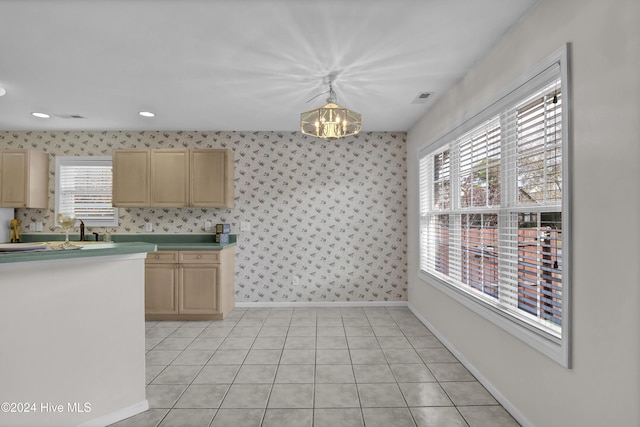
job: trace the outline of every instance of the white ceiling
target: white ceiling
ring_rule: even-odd
[[[422,116],[435,99],[455,83],[537,0],[125,0],[0,0],[0,87],[6,88],[6,95],[0,98],[0,130],[182,130],[299,131],[299,113],[324,104],[327,94],[308,100],[327,90],[327,76],[332,75],[339,103],[363,115],[363,131],[406,131]],[[435,93],[425,105],[412,103],[420,91]],[[29,115],[36,110],[53,114],[50,119],[39,119]],[[136,112],[146,110],[156,112],[154,119],[140,117]],[[59,117],[79,114],[81,119]]]

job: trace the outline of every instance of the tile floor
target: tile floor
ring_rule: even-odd
[[[432,426],[498,427],[519,425],[419,320],[405,307],[344,308],[236,308],[224,321],[172,322],[147,322],[146,336],[147,386],[148,411],[117,423],[112,426],[248,427],[255,426],[269,427]]]

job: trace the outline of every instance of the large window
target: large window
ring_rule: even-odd
[[[568,339],[568,321],[569,293],[567,269],[568,242],[568,185],[567,162],[566,53],[564,49],[548,59],[504,96],[468,122],[423,148],[419,158],[421,242],[420,247],[420,270],[427,280],[476,311],[528,342],[564,365],[569,366]]]
[[[112,206],[112,158],[99,156],[77,156],[75,157],[56,157],[56,212],[72,212],[88,226],[118,226],[118,221],[117,209]]]

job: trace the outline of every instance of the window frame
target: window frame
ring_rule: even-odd
[[[418,277],[446,294],[472,311],[536,349],[564,367],[571,368],[571,285],[572,281],[571,242],[571,185],[570,178],[572,169],[571,148],[571,86],[568,61],[569,43],[551,54],[503,90],[493,101],[466,120],[420,147],[416,161],[418,173],[418,228],[421,234],[424,227],[421,208],[423,188],[426,182],[420,171],[423,158],[446,151],[454,141],[494,117],[499,116],[534,93],[551,74],[559,74],[562,92],[562,107],[561,111],[562,125],[562,198],[559,210],[562,212],[562,327],[560,337],[554,336],[530,324],[515,317],[471,293],[449,283],[445,280],[422,270],[423,251],[422,234],[419,238],[419,254]],[[508,207],[508,211],[536,212],[535,206]],[[456,201],[450,200],[448,210],[441,213],[451,213],[451,205]],[[450,172],[450,186],[457,186]],[[494,209],[488,207],[485,212],[493,215]]]
[[[55,213],[54,217],[55,225],[58,226],[57,219],[57,215],[59,211],[61,201],[60,200],[61,193],[60,186],[61,168],[72,165],[81,166],[103,166],[112,164],[112,156],[56,156],[55,171]],[[79,217],[76,223],[76,227],[81,218],[86,226],[95,227],[117,227],[119,219],[118,216],[118,208],[113,207],[113,216],[110,221],[104,221],[92,219],[87,219]]]

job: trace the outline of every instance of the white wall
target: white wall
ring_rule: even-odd
[[[639,426],[640,421],[640,231],[637,220],[640,207],[640,137],[640,3],[636,0],[542,0],[506,34],[482,60],[478,61],[462,81],[441,98],[408,134],[408,234],[409,302],[451,345],[456,352],[502,397],[502,401],[524,425],[544,427],[589,426]],[[566,369],[461,306],[418,277],[417,154],[419,147],[489,104],[495,95],[537,63],[567,42],[571,43],[570,59],[573,94],[573,167],[572,172],[573,240],[572,244],[573,280],[573,369]]]

